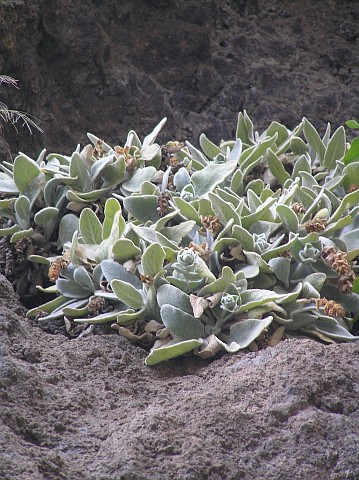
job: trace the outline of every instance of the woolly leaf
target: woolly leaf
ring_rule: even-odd
[[[103,313],[89,318],[77,318],[75,315],[73,321],[77,323],[95,324],[101,324],[109,322],[113,322],[117,320],[118,313],[116,310],[107,313]],[[65,310],[67,309],[64,309],[64,313],[67,315],[66,311]]]
[[[273,320],[273,316],[269,316],[263,319],[245,319],[241,321],[236,323],[230,327],[230,334],[228,340],[228,345],[224,345],[228,352],[233,353],[239,350],[247,347],[270,325]]]
[[[78,285],[75,281],[62,278],[59,278],[56,282],[56,287],[60,294],[67,297],[80,299],[83,298],[88,297],[90,293],[88,289]]]
[[[312,124],[305,118],[303,118],[303,128],[304,134],[309,144],[313,149],[316,153],[318,157],[321,161],[324,159],[325,149],[324,145],[318,133]]]
[[[171,305],[191,315],[192,315],[193,311],[192,309],[189,295],[188,295],[173,285],[166,284],[159,287],[157,294],[157,300],[160,307],[166,304]]]
[[[223,292],[229,284],[236,284],[236,278],[231,268],[227,266],[222,268],[221,277],[215,280],[211,283],[202,288],[198,293],[198,296],[204,296],[209,294],[213,294],[219,292]]]
[[[141,249],[136,246],[130,239],[124,238],[125,239],[120,239],[116,241],[112,248],[112,255],[114,259],[120,263],[123,263],[133,258],[141,253]]]
[[[122,301],[124,304],[133,309],[140,309],[144,307],[144,300],[142,295],[140,291],[135,288],[134,286],[127,282],[117,279],[111,281],[111,285],[112,289],[120,301]]]
[[[121,212],[121,206],[117,199],[113,198],[110,198],[106,200],[104,212],[105,217],[104,220],[102,230],[102,239],[107,239],[110,235],[116,213],[119,211]]]
[[[191,232],[196,224],[193,220],[189,220],[181,223],[181,224],[168,227],[164,227],[161,232],[162,234],[172,242],[180,244],[183,239]]]
[[[145,137],[142,143],[142,149],[146,149],[146,148],[154,143],[157,137],[157,136],[165,124],[167,120],[167,117],[164,117],[153,130],[152,132]]]
[[[39,167],[36,162],[26,155],[21,154],[16,157],[14,161],[13,172],[14,179],[16,186],[20,193],[24,193],[25,189],[27,189],[35,180],[41,176],[41,171]]]
[[[28,229],[30,225],[30,210],[31,208],[29,199],[25,196],[24,195],[20,195],[15,202],[14,207],[15,211],[15,215],[17,222],[22,229]]]
[[[263,273],[273,273],[267,262],[263,260],[262,256],[254,252],[242,251],[245,256],[248,263],[249,264],[258,266]]]
[[[154,243],[147,247],[141,258],[141,263],[144,275],[154,276],[158,273],[163,269],[163,263],[166,255],[164,250],[158,243]]]
[[[118,263],[111,260],[103,260],[101,263],[101,267],[103,274],[107,281],[107,282],[111,283],[114,279],[118,279],[125,282],[129,283],[138,290],[142,288],[142,283],[138,277],[128,272],[123,266]]]
[[[201,170],[194,173],[191,178],[195,191],[196,196],[200,197],[213,190],[216,186],[221,184],[225,179],[231,175],[237,166],[236,162],[231,161],[223,164],[209,164]]]
[[[82,210],[80,217],[80,230],[83,241],[87,244],[97,245],[101,243],[102,239],[102,226],[96,214],[90,208],[86,208]]]
[[[270,211],[270,207],[276,202],[276,198],[268,198],[255,212],[248,215],[242,217],[241,222],[242,220],[242,225],[245,229],[249,229],[251,225],[252,225],[259,220],[263,220],[272,221],[272,215]]]
[[[349,149],[346,153],[343,160],[344,164],[347,165],[353,162],[355,162],[359,161],[359,137],[358,137],[353,140]]]
[[[34,221],[39,225],[44,225],[59,215],[59,209],[54,207],[45,207],[36,213],[34,217]]]
[[[324,165],[328,168],[333,168],[336,160],[340,160],[344,156],[346,147],[346,143],[345,130],[343,126],[340,126],[335,132],[329,142],[326,149],[324,157]]]
[[[74,152],[71,158],[69,175],[74,178],[77,177],[76,185],[80,190],[82,192],[87,192],[91,189],[90,180],[90,172],[86,165],[86,163],[78,152]]]
[[[75,231],[79,230],[79,219],[76,215],[72,214],[68,214],[61,218],[59,226],[59,244],[62,248],[66,242],[70,242],[73,237]]]
[[[280,204],[282,205],[277,205],[276,210],[277,213],[280,219],[288,232],[292,232],[295,233],[299,230],[298,229],[299,224],[297,215],[295,213],[291,208],[284,204]]]
[[[286,288],[288,288],[289,284],[291,258],[279,257],[275,258],[273,258],[268,261],[268,264],[273,271],[277,278],[279,280],[283,282]]]
[[[123,188],[124,188],[129,192],[133,193],[135,192],[139,192],[141,184],[146,181],[151,181],[156,173],[156,169],[152,166],[143,168],[137,169],[130,179],[127,181],[122,183]]]
[[[86,289],[92,293],[95,291],[95,287],[91,278],[89,274],[86,269],[82,266],[80,266],[75,269],[73,276],[75,282],[80,286],[85,289]]]
[[[198,225],[202,225],[201,224],[200,218],[196,209],[191,204],[179,197],[173,197],[173,202],[180,213],[185,219],[190,220],[194,220]]]
[[[215,193],[209,192],[208,197],[211,203],[211,206],[215,214],[220,220],[224,226],[229,220],[234,219],[236,224],[241,223],[238,215],[231,203],[223,200],[220,196]]]
[[[49,258],[43,257],[39,255],[29,255],[27,259],[32,262],[35,263],[42,265],[46,265],[46,266],[50,265],[51,261],[50,262]]]
[[[290,177],[290,176],[286,171],[282,163],[274,152],[269,148],[266,153],[266,157],[270,171],[280,184],[283,185]]]
[[[201,321],[197,319],[193,316],[169,304],[166,304],[162,306],[160,311],[162,320],[165,326],[170,330],[172,335],[180,339],[185,340],[197,339],[202,338],[205,334],[203,325]]]
[[[158,205],[158,197],[154,195],[143,195],[137,196],[129,196],[124,199],[124,206],[129,212],[132,216],[138,220],[143,223],[150,221],[154,223],[158,220],[159,216],[157,211]]]
[[[236,132],[236,139],[240,138],[244,144],[251,145],[253,142],[253,125],[251,121],[246,112],[245,110],[243,113],[241,111],[238,115],[238,118]]]
[[[152,349],[150,353],[145,360],[145,364],[148,366],[152,366],[164,361],[181,356],[189,352],[202,345],[203,341],[202,339],[195,340],[191,339],[192,340],[178,341],[166,345],[162,347]]]
[[[322,318],[320,322],[316,322],[308,327],[301,330],[318,336],[322,339],[330,342],[334,340],[337,341],[357,341],[359,338],[358,336],[353,336],[347,329],[335,322],[327,321]]]
[[[251,289],[245,291],[240,294],[241,298],[242,304],[239,310],[241,312],[250,310],[255,307],[262,305],[271,301],[281,300],[284,296],[282,294],[278,294],[273,291],[269,290],[261,289]]]
[[[207,138],[205,134],[201,133],[199,140],[201,147],[203,151],[208,157],[212,159],[219,154],[223,154],[224,152],[217,146]]]
[[[0,172],[0,193],[9,194],[15,194],[19,193],[18,187],[16,185],[14,181],[11,177],[4,173]]]
[[[348,194],[344,197],[336,211],[333,214],[328,221],[328,223],[332,223],[338,221],[347,209],[349,209],[355,205],[359,204],[359,189],[355,191],[352,191],[354,192]]]

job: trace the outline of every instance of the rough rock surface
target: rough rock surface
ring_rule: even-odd
[[[237,112],[246,109],[259,129],[265,128],[273,118],[293,128],[304,115],[324,131],[327,120],[337,126],[359,112],[359,2],[355,0],[221,0],[164,0],[152,2],[148,0],[125,1],[69,0],[0,0],[0,73],[11,75],[20,80],[20,91],[3,86],[1,98],[11,106],[33,114],[43,122],[44,135],[35,132],[32,137],[22,128],[18,133],[6,126],[5,134],[11,154],[23,151],[36,158],[42,148],[70,154],[78,143],[87,143],[86,132],[93,132],[112,144],[123,143],[128,131],[133,128],[141,135],[146,135],[164,115],[169,118],[163,138],[196,141],[203,130],[215,142],[234,134]],[[7,148],[1,147],[0,158],[8,157]]]
[[[206,480],[274,480],[339,480],[359,478],[359,411],[358,407],[359,379],[358,362],[359,344],[323,345],[310,340],[287,340],[275,347],[257,352],[223,357],[210,363],[198,359],[184,358],[151,368],[144,366],[145,351],[131,345],[116,334],[89,337],[70,340],[61,335],[49,335],[23,317],[22,307],[18,304],[7,281],[0,276],[0,318],[1,348],[0,371],[0,479],[7,480],[155,480],[161,479]]]
[[[4,277],[0,277],[0,478],[6,480],[142,480],[146,479],[211,480],[332,480],[359,479],[358,344],[323,345],[310,340],[291,340],[260,352],[225,356],[212,362],[184,357],[153,368],[144,367],[145,352],[114,334],[68,340],[62,335],[51,335],[29,320]],[[69,0],[0,0],[0,72],[20,79],[20,91],[1,86],[0,100],[15,108],[29,112],[42,120],[44,135],[0,126],[0,159],[9,158],[20,150],[35,158],[44,146],[50,151],[71,152],[78,142],[85,143],[88,130],[115,144],[123,142],[129,128],[144,136],[166,114],[169,119],[163,138],[196,140],[203,130],[216,142],[233,134],[238,110],[246,109],[260,129],[274,119],[293,127],[305,115],[322,130],[328,120],[336,126],[359,113],[359,3],[355,0],[325,0],[311,1],[273,0],[125,1]]]

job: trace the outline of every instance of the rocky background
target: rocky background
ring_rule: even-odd
[[[153,368],[144,367],[145,352],[113,333],[69,340],[62,335],[56,335],[29,320],[6,279],[0,275],[0,479],[11,480],[359,480],[359,397],[358,344],[324,345],[308,339],[286,340],[273,348],[219,358],[212,362],[184,357]],[[114,144],[122,143],[131,127],[144,136],[165,114],[169,120],[162,137],[196,141],[203,130],[215,142],[234,134],[238,110],[246,109],[260,130],[275,118],[292,128],[305,115],[323,131],[328,120],[336,126],[359,114],[359,2],[355,0],[300,1],[286,0],[197,0],[131,0],[52,0],[0,0],[0,72],[19,79],[20,91],[1,85],[1,100],[40,119],[45,134],[0,126],[0,158],[10,158],[20,149],[35,158],[42,148],[70,154],[78,142],[85,144],[87,130]]]
[[[328,121],[337,126],[352,117],[359,117],[359,2],[355,0],[156,0],[76,0],[0,0],[0,72],[19,79],[19,91],[7,86],[1,86],[1,98],[10,106],[32,114],[41,121],[44,134],[36,132],[31,136],[22,128],[18,133],[11,127],[6,127],[2,134],[10,146],[2,148],[1,157],[23,151],[35,158],[44,146],[50,152],[71,153],[77,144],[87,142],[86,132],[90,131],[112,144],[122,144],[129,130],[134,129],[141,135],[146,135],[164,115],[169,119],[162,138],[196,141],[203,130],[215,142],[233,135],[238,111],[246,109],[259,130],[275,119],[292,128],[305,115],[319,128],[324,129]]]

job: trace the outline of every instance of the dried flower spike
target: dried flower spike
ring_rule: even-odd
[[[324,231],[328,224],[326,220],[321,218],[316,218],[318,219],[315,219],[308,221],[305,227],[307,233],[318,232],[316,233]]]
[[[184,147],[184,143],[177,141],[171,141],[161,147],[161,152],[163,157],[166,158],[174,154],[179,151]]]
[[[57,282],[56,281],[59,277],[61,270],[65,269],[68,265],[69,262],[62,257],[60,257],[56,259],[50,264],[48,275],[49,280],[53,282]]]
[[[346,253],[341,251],[336,251],[334,247],[324,246],[323,249],[323,254],[325,263],[329,265],[340,275],[338,279],[338,286],[341,292],[350,294],[352,291],[354,281],[356,277],[354,272],[351,267],[351,264],[347,261],[346,257]]]
[[[32,243],[30,238],[28,237],[23,237],[16,242],[15,247],[16,252],[20,254],[24,254],[28,246]]]
[[[351,193],[359,189],[359,186],[355,184],[351,184],[348,188],[348,193]]]
[[[296,202],[294,203],[293,203],[291,207],[294,212],[297,213],[303,214],[307,211],[306,210],[302,203]]]
[[[89,313],[90,314],[95,316],[101,313],[106,306],[107,304],[106,300],[102,297],[92,297],[89,301],[87,306]]]
[[[163,217],[169,213],[169,209],[168,211],[169,205],[170,196],[168,193],[164,192],[165,193],[161,193],[158,197],[157,202],[158,207],[157,208],[157,212],[160,217]]]
[[[103,157],[105,152],[103,146],[104,141],[100,139],[99,138],[96,144],[96,145],[93,150],[93,154],[96,158],[100,158]]]
[[[338,317],[343,317],[345,314],[345,310],[343,306],[333,300],[328,300],[324,297],[322,298],[311,299],[315,302],[317,310],[318,309],[322,307],[325,314],[331,317],[337,318]]]
[[[142,275],[141,273],[140,278],[141,282],[145,284],[153,284],[154,280],[154,277],[151,275]]]
[[[199,218],[201,218],[201,222],[204,228],[209,230],[211,234],[215,237],[221,230],[222,229],[222,225],[218,217],[210,215],[207,215],[203,216],[203,215]]]
[[[114,149],[117,155],[123,155],[125,160],[126,170],[130,171],[135,169],[136,165],[136,160],[130,153],[130,147],[128,146],[125,147],[115,146]]]
[[[199,245],[193,242],[190,242],[189,244],[189,248],[198,253],[201,257],[203,259],[206,261],[208,261],[210,250],[207,243],[205,242],[203,242]]]

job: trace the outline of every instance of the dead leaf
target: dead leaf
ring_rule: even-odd
[[[222,346],[218,341],[217,337],[213,334],[210,335],[210,336],[205,339],[204,338],[204,342],[200,348],[194,352],[195,354],[196,355],[202,358],[210,358],[216,355],[223,348]]]
[[[274,346],[278,344],[282,339],[284,334],[285,328],[285,326],[279,326],[269,338],[268,345],[270,346]]]
[[[209,308],[213,309],[219,302],[221,300],[223,292],[218,292],[208,297],[207,298]]]
[[[146,332],[156,333],[157,332],[162,329],[163,329],[163,324],[158,322],[157,321],[152,319],[146,324],[144,328]]]
[[[197,297],[196,295],[190,294],[190,302],[193,310],[193,314],[195,318],[200,318],[204,311],[208,306],[208,301],[206,298],[202,297]]]

